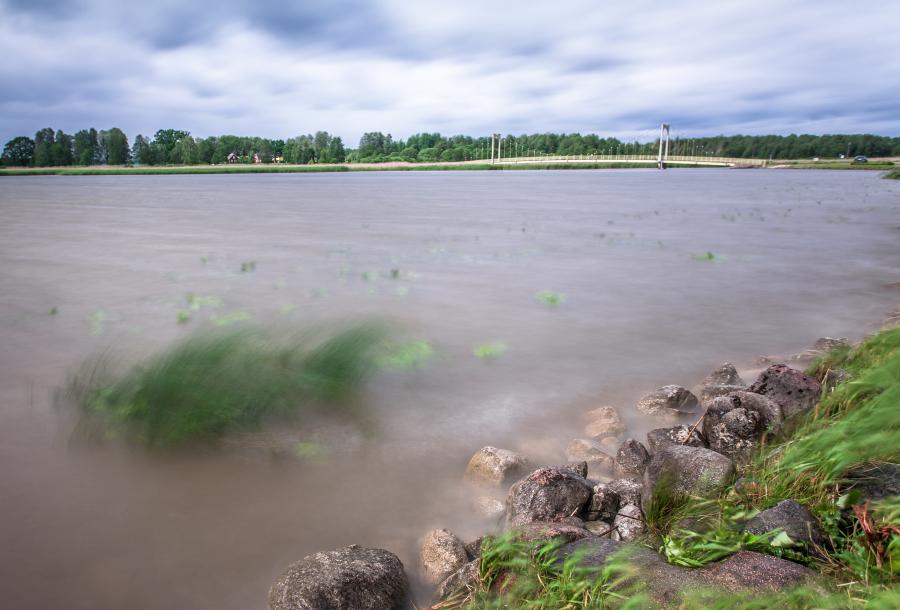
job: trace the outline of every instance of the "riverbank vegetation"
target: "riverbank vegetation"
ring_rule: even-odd
[[[856,347],[840,346],[814,362],[808,372],[823,381],[824,392],[817,406],[802,422],[763,444],[753,460],[739,474],[738,480],[714,499],[658,497],[644,510],[649,532],[640,543],[662,553],[670,564],[696,568],[718,561],[741,550],[752,550],[804,563],[823,575],[822,583],[775,595],[698,591],[688,593],[680,607],[727,608],[850,608],[883,609],[900,607],[900,496],[896,496],[896,470],[900,461],[900,326],[872,335]],[[558,543],[531,544],[506,537],[484,540],[476,591],[440,603],[435,608],[568,608],[651,607],[636,579],[629,579],[627,561],[610,561],[601,572],[579,565],[577,555],[558,561]],[[789,498],[808,506],[822,526],[827,541],[808,550],[779,530],[758,536],[744,531],[743,524],[754,515]]]
[[[324,131],[284,139],[228,135],[196,137],[186,130],[160,129],[152,137],[136,134],[130,146],[128,137],[119,127],[106,130],[83,129],[73,135],[49,127],[39,130],[34,137],[19,136],[6,143],[0,161],[5,167],[85,167],[106,165],[181,166],[236,164],[319,164],[404,162],[430,164],[491,159],[491,136],[442,135],[438,133],[418,133],[404,140],[376,131],[363,134],[355,149],[347,147],[341,138]],[[669,154],[679,156],[711,156],[766,159],[835,159],[863,155],[874,158],[900,156],[900,138],[865,134],[843,135],[792,135],[786,136],[724,136],[693,138],[673,137],[669,144]],[[496,146],[496,153],[504,158],[539,157],[543,156],[608,155],[628,157],[657,154],[658,141],[629,141],[592,134],[567,133],[504,135]]]

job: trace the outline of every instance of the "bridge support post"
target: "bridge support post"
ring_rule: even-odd
[[[662,123],[660,129],[658,155],[657,159],[658,169],[665,169],[668,156],[669,146],[669,124]]]

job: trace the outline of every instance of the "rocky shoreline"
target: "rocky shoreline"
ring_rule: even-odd
[[[773,435],[789,435],[799,419],[817,406],[821,394],[845,378],[841,371],[830,371],[819,380],[787,364],[802,365],[836,347],[848,345],[845,339],[822,338],[811,349],[792,357],[761,359],[758,363],[767,367],[748,385],[733,365],[725,362],[702,381],[697,391],[669,384],[643,396],[634,408],[661,423],[641,440],[629,437],[617,407],[601,406],[584,413],[584,437],[571,440],[566,451],[567,464],[537,465],[520,453],[487,445],[472,456],[462,477],[472,491],[473,509],[497,524],[486,536],[503,536],[534,545],[558,540],[560,560],[577,554],[580,567],[600,570],[626,550],[635,581],[640,581],[653,603],[663,606],[678,605],[685,590],[711,588],[732,592],[772,593],[806,585],[817,587],[817,573],[799,563],[745,549],[698,569],[672,565],[659,552],[634,543],[648,536],[648,515],[666,511],[666,500],[673,497],[714,497],[731,484],[742,485],[741,476],[753,453]],[[309,556],[290,566],[271,587],[269,610],[411,608],[408,579],[401,561],[389,551],[354,546]],[[447,529],[436,529],[423,535],[417,577],[434,589],[434,607],[458,607],[476,591],[480,576],[482,537],[466,542]],[[785,532],[799,553],[815,555],[826,542],[816,517],[800,503],[789,498],[747,520],[742,527],[749,533]]]

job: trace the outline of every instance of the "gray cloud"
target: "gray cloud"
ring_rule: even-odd
[[[577,131],[624,137],[652,138],[663,119],[685,136],[724,133],[861,132],[900,133],[900,43],[893,29],[900,20],[900,5],[890,0],[871,0],[863,11],[842,0],[758,0],[753,3],[710,3],[699,0],[615,3],[575,0],[544,3],[407,0],[339,0],[295,3],[228,0],[189,2],[166,0],[129,5],[111,0],[53,1],[0,0],[0,52],[9,60],[0,65],[0,141],[49,125],[71,131],[86,127],[121,126],[131,137],[165,127],[183,128],[203,136],[227,132],[282,137],[326,128],[354,144],[363,131],[380,130],[402,137],[418,131],[478,134],[494,132]]]

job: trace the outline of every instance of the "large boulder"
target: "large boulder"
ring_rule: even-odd
[[[640,506],[642,499],[644,486],[642,482],[637,479],[631,478],[624,478],[611,481],[608,485],[609,489],[616,493],[620,500],[620,505],[633,504]]]
[[[622,444],[617,453],[615,461],[615,474],[619,477],[641,477],[650,459],[650,456],[646,448],[639,441],[632,439],[628,439]]]
[[[817,519],[807,508],[793,500],[784,500],[774,507],[761,512],[745,524],[745,531],[755,534],[762,534],[776,530],[782,530],[794,540],[806,544],[808,548],[822,547],[825,543],[825,535]]]
[[[634,504],[628,504],[620,508],[613,522],[614,531],[610,534],[613,540],[618,540],[629,542],[638,538],[645,529],[644,519],[640,507]]]
[[[464,543],[460,539],[447,529],[436,529],[427,533],[422,542],[420,554],[422,573],[424,581],[433,586],[444,580],[468,561],[468,557]]]
[[[734,478],[735,466],[731,459],[707,448],[675,445],[669,445],[653,456],[644,474],[643,507],[650,507],[649,501],[653,494],[662,491],[675,496],[695,495],[700,496],[713,495],[723,489]]]
[[[584,523],[552,522],[532,522],[515,528],[516,540],[532,543],[541,543],[553,540],[561,540],[565,542],[570,542],[594,535],[586,528]]]
[[[709,448],[742,463],[748,461],[764,433],[780,426],[782,420],[780,406],[762,395],[749,392],[735,392],[730,395],[716,398],[707,408],[703,421],[703,433],[708,442]]]
[[[586,519],[593,520],[612,521],[617,514],[620,503],[620,496],[610,485],[603,483],[599,483],[593,487],[591,498],[586,511]]]
[[[625,431],[625,427],[616,408],[611,406],[602,406],[586,413],[584,417],[585,423],[585,434],[590,437],[595,438],[599,438],[609,436],[617,436]]]
[[[814,407],[818,401],[821,391],[820,383],[816,379],[783,364],[775,364],[765,369],[748,389],[748,391],[763,395],[780,405],[783,419],[789,419]]]
[[[684,445],[698,447],[707,447],[706,441],[698,428],[685,425],[679,425],[672,427],[654,429],[647,433],[647,439],[649,451],[652,454],[659,452],[663,448],[670,445]]]
[[[476,514],[486,519],[496,519],[505,513],[505,504],[501,500],[488,496],[479,496],[472,499],[471,505]]]
[[[699,396],[701,405],[706,406],[713,400],[718,397],[727,395],[733,392],[747,390],[746,386],[740,385],[710,385],[701,387]]]
[[[388,551],[351,545],[334,551],[316,553],[290,565],[276,580],[270,589],[268,599],[268,610],[398,610],[407,606],[408,582],[399,558]]]
[[[465,474],[466,480],[476,483],[497,486],[503,486],[508,485],[522,477],[533,469],[526,457],[516,452],[496,448],[491,446],[486,446],[474,454],[468,463]]]
[[[690,414],[695,412],[699,404],[697,397],[684,387],[675,385],[667,385],[645,395],[637,402],[637,410],[648,415],[669,417]]]
[[[509,491],[506,499],[507,513],[506,517],[508,526],[518,526],[537,521],[550,521],[581,514],[592,494],[592,486],[585,478],[568,469],[551,467],[538,469],[512,486]]]
[[[574,439],[568,446],[566,452],[566,457],[569,461],[576,462],[582,461],[586,462],[590,476],[605,476],[610,474],[613,470],[615,463],[614,458],[605,452],[600,444],[596,441],[592,439]]]
[[[480,559],[474,559],[464,565],[440,583],[436,590],[435,595],[436,599],[441,600],[461,591],[473,591],[477,586],[480,576]]]
[[[710,564],[696,571],[702,585],[713,589],[739,593],[743,592],[757,594],[763,594],[790,590],[802,585],[814,583],[817,577],[815,572],[799,564],[771,556],[750,551],[740,551],[722,561]]]
[[[702,386],[727,385],[744,386],[746,385],[739,375],[735,366],[731,363],[725,362],[709,374],[702,382]]]

